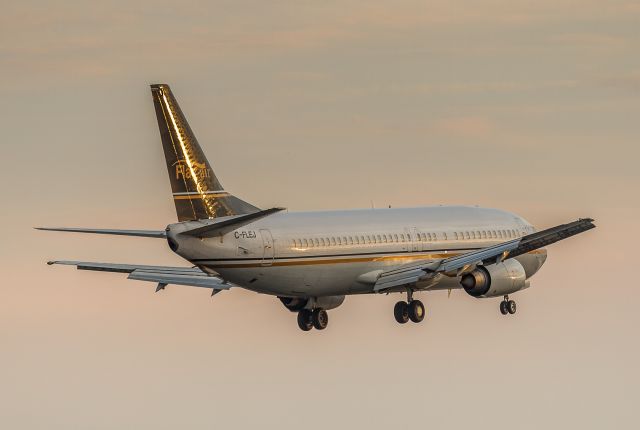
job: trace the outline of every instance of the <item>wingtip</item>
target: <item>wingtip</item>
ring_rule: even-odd
[[[46,264],[49,265],[53,265],[57,263],[56,261],[50,260],[49,262],[48,260]]]

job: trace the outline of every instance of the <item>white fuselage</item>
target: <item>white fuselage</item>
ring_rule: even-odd
[[[437,206],[432,207],[313,212],[283,213],[274,214],[219,237],[200,239],[178,234],[194,226],[192,222],[169,225],[168,237],[178,244],[177,253],[206,271],[219,273],[224,279],[251,290],[280,296],[313,297],[367,293],[373,292],[372,283],[366,281],[366,274],[399,266],[417,260],[436,260],[503,242],[532,233],[535,229],[522,218],[506,211],[466,206]],[[516,257],[524,268],[528,279],[537,272],[546,259],[546,251],[538,250]],[[460,288],[458,278],[448,278],[438,284],[437,289]]]

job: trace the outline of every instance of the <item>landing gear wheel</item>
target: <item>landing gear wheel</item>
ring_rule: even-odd
[[[313,325],[316,329],[321,330],[325,329],[328,324],[328,315],[325,309],[313,309],[312,319]]]
[[[508,302],[503,300],[500,304],[500,311],[502,315],[507,315],[509,311],[508,310]]]
[[[425,308],[422,302],[418,300],[414,300],[409,303],[408,307],[408,311],[409,317],[414,323],[418,323],[424,320],[425,314]]]
[[[304,309],[299,311],[297,319],[298,324],[300,329],[304,331],[309,331],[313,328],[313,324],[312,313],[310,310]]]
[[[507,308],[509,313],[511,314],[515,314],[517,309],[516,304],[516,302],[512,300],[510,300],[507,302]]]
[[[397,322],[401,324],[407,323],[409,319],[409,305],[405,301],[400,301],[395,304],[394,309],[394,316]]]

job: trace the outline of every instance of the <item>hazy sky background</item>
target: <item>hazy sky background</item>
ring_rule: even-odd
[[[13,2],[3,5],[0,20],[0,125],[3,132],[0,190],[5,200],[2,215],[0,314],[0,427],[13,429],[214,428],[324,429],[333,428],[639,428],[640,362],[637,266],[640,109],[640,3],[636,1],[217,1],[129,2]],[[532,279],[533,288],[513,296],[518,302],[518,315],[506,318],[498,313],[498,299],[476,300],[461,292],[420,294],[429,311],[425,324],[398,326],[391,309],[400,296],[349,297],[343,306],[330,312],[331,324],[325,332],[301,333],[292,315],[272,297],[236,290],[209,298],[206,291],[175,286],[155,295],[153,285],[126,280],[123,275],[82,272],[43,264],[53,258],[157,264],[182,264],[161,240],[36,233],[31,226],[50,225],[159,229],[176,220],[148,84],[169,83],[225,188],[260,207],[280,205],[297,210],[440,204],[474,204],[513,210],[541,228],[589,215],[597,219],[598,229],[549,248],[548,264]]]

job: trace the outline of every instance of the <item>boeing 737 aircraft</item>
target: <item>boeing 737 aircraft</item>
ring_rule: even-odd
[[[539,231],[521,217],[502,210],[463,206],[443,206],[289,213],[282,208],[261,209],[225,191],[212,169],[168,85],[156,84],[151,89],[178,220],[161,231],[76,228],[39,228],[43,230],[120,235],[164,239],[173,251],[192,264],[190,268],[75,261],[51,261],[47,264],[73,265],[79,269],[127,273],[129,279],[154,282],[159,292],[169,284],[208,288],[212,295],[235,287],[276,296],[289,311],[296,312],[299,327],[305,331],[326,329],[328,322],[327,311],[340,306],[347,295],[362,294],[405,293],[407,299],[396,303],[393,314],[398,323],[421,322],[425,316],[424,304],[413,297],[416,291],[462,289],[472,297],[481,298],[503,297],[499,308],[503,315],[516,313],[516,303],[508,296],[530,286],[530,278],[541,268],[547,257],[545,246],[594,228],[593,220],[587,218]]]

